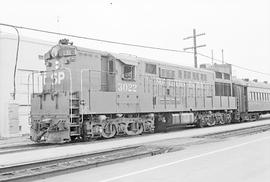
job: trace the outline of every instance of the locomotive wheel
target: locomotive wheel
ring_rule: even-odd
[[[216,123],[216,122],[215,118],[211,117],[207,117],[206,122],[207,126],[209,126],[210,127],[215,125]]]
[[[153,125],[152,127],[152,122],[150,119],[149,121],[145,121],[144,124],[144,131],[147,132],[152,132],[154,129]]]
[[[135,130],[129,130],[129,125],[133,124],[134,123],[130,123],[126,124],[126,126],[125,131],[127,135],[140,135],[143,131],[143,124],[142,123],[138,123],[138,129],[134,131]]]
[[[220,125],[223,125],[227,122],[225,120],[221,119],[219,122]]]
[[[116,126],[113,124],[105,124],[107,125],[103,125],[102,134],[103,137],[107,139],[107,138],[111,138],[115,136],[117,132]]]
[[[232,120],[231,116],[232,115],[229,114],[225,115],[224,119],[226,124],[230,124]]]
[[[258,114],[256,114],[256,121],[260,119],[260,115]]]
[[[197,121],[197,127],[202,128],[203,128],[205,124],[203,120],[202,119],[199,119],[198,123]]]
[[[69,140],[73,143],[74,142],[78,142],[79,140],[78,136],[71,136],[70,139],[72,140]]]
[[[226,122],[227,121],[223,118],[225,117],[218,117],[218,122],[220,125],[224,125]]]

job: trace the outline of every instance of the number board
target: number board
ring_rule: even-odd
[[[136,84],[126,83],[118,83],[117,87],[117,91],[120,92],[137,92],[137,85]]]

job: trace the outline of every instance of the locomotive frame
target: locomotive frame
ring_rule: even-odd
[[[246,111],[248,117],[244,118],[239,106],[239,97],[233,97],[236,93],[235,84],[233,84],[231,66],[227,64],[219,65],[204,65],[199,69],[164,63],[131,55],[111,53],[75,47],[65,39],[59,41],[58,45],[54,46],[45,56],[46,71],[36,74],[34,80],[38,80],[42,85],[42,92],[32,93],[31,102],[31,140],[37,142],[60,143],[75,140],[87,140],[98,137],[111,138],[117,135],[138,135],[144,132],[156,132],[165,131],[169,128],[175,128],[188,125],[207,126],[230,123],[233,119],[246,119],[250,117]]]

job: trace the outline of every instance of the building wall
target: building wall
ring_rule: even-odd
[[[0,138],[7,137],[16,136],[29,133],[29,124],[28,119],[30,110],[29,101],[29,94],[32,93],[27,91],[32,89],[32,87],[27,85],[32,83],[28,81],[28,76],[31,72],[25,70],[45,70],[45,66],[42,57],[44,53],[48,51],[55,43],[49,42],[42,40],[34,39],[27,37],[21,37],[19,49],[19,54],[17,70],[16,83],[16,100],[12,100],[11,93],[13,93],[13,76],[15,63],[17,42],[17,35],[0,32],[0,88]],[[11,120],[9,113],[12,112],[16,114],[13,107],[8,107],[12,105],[18,105],[18,123],[15,122],[16,118],[13,114]],[[9,129],[12,124],[12,133],[10,129]]]

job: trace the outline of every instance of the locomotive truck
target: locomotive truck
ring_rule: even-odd
[[[44,55],[46,70],[32,75],[34,80],[42,84],[40,91],[33,91],[31,98],[31,130],[30,139],[35,142],[60,143],[81,140],[88,140],[96,138],[111,138],[117,135],[138,135],[144,133],[160,132],[188,125],[201,127],[227,124],[233,121],[256,120],[260,115],[270,112],[270,84],[258,84],[245,81],[232,79],[232,70],[231,65],[227,64],[202,65],[198,68],[194,68],[166,63],[126,54],[119,54],[77,47],[64,38],[58,44],[54,46]],[[37,84],[33,83],[33,87]]]

